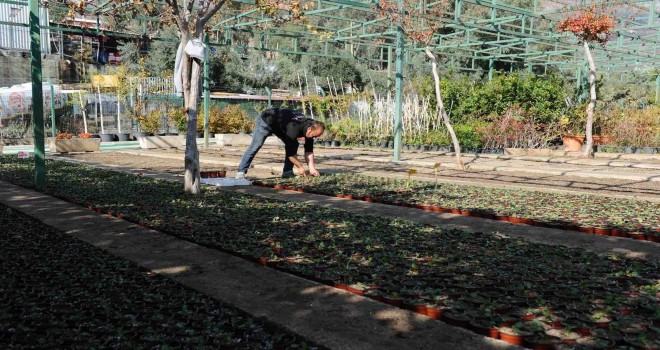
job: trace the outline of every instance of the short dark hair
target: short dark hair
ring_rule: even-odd
[[[312,120],[308,127],[310,127],[314,130],[318,130],[320,127],[323,131],[326,128],[324,123],[316,120]]]

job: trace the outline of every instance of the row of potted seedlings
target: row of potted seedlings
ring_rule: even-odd
[[[276,178],[254,181],[255,185],[320,194],[367,201],[418,208],[424,210],[485,218],[516,223],[571,230],[600,235],[607,235],[660,242],[660,204],[651,202],[589,195],[556,193],[534,191],[488,188],[475,186],[448,184],[426,181],[384,178],[352,174],[336,174],[317,177],[302,177],[287,179]]]
[[[319,347],[296,335],[279,329],[161,276],[150,273],[129,262],[111,255],[4,206],[0,205],[0,225],[5,233],[0,251],[0,268],[3,272],[0,276],[0,348],[10,349],[33,348],[77,348],[81,349],[100,348],[172,348],[311,349]]]
[[[300,204],[269,200],[220,191],[204,190],[201,196],[186,196],[178,184],[58,162],[49,162],[52,186],[48,190],[51,194],[107,212],[120,213],[127,219],[209,247],[229,252],[263,264],[394,305],[400,306],[493,337],[535,348],[564,348],[629,346],[648,349],[656,348],[659,342],[660,310],[658,303],[660,279],[658,262],[626,259],[613,254],[599,255],[580,249],[544,245],[487,234],[425,226],[405,221],[378,218]],[[14,161],[0,166],[0,178],[28,186],[31,164]]]

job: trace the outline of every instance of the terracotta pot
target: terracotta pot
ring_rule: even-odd
[[[611,229],[610,232],[611,236],[619,237],[623,237],[628,238],[629,236],[627,232],[623,230],[619,229]]]
[[[590,226],[579,226],[578,229],[579,232],[588,233],[593,234],[594,232],[594,227]]]
[[[594,227],[594,234],[599,235],[611,235],[611,230],[608,228],[606,228]]]
[[[423,304],[417,303],[413,301],[414,302],[405,302],[404,304],[404,308],[423,315],[427,315],[427,307],[425,303]]]
[[[644,233],[638,232],[628,232],[628,236],[633,239],[638,240],[646,240],[646,236]]]
[[[348,290],[348,286],[347,285],[340,282],[334,282],[333,286],[336,288],[343,290]]]
[[[555,337],[544,335],[540,335],[538,336],[527,337],[525,340],[526,345],[530,348],[536,350],[550,350],[555,349],[556,345],[560,343],[559,339]]]
[[[562,136],[563,144],[563,150],[567,152],[577,152],[581,151],[582,145],[584,141],[585,136],[583,135],[564,135]]]
[[[599,145],[608,144],[612,141],[611,140],[610,136],[602,135],[592,135],[593,141],[594,141],[594,145]]]
[[[426,309],[426,315],[431,318],[436,320],[441,318],[442,317],[443,309],[433,306],[427,306]]]
[[[403,304],[402,299],[398,297],[388,296],[384,296],[383,299],[383,301],[387,304],[394,306],[401,307]]]
[[[362,296],[364,295],[364,290],[362,289],[353,288],[349,286],[347,286],[346,290],[354,294]]]
[[[658,243],[660,243],[660,234],[647,234],[646,237],[647,240],[650,241]]]
[[[508,221],[512,223],[517,224],[523,223],[523,218],[515,216],[509,216],[509,217]]]
[[[504,327],[505,328],[500,328],[499,336],[501,340],[502,340],[509,343],[514,345],[523,346],[525,343],[525,337],[531,335],[531,333],[520,333],[522,334],[509,333],[508,328]]]
[[[475,332],[481,335],[492,338],[497,339],[499,338],[499,331],[498,327],[492,326],[488,326],[488,325],[481,322],[475,321],[477,320],[472,320],[470,323],[470,329],[471,329]]]
[[[467,328],[472,318],[465,314],[449,311],[442,314],[442,320],[449,324],[456,326]]]

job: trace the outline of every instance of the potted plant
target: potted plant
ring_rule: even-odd
[[[526,329],[519,324],[521,323],[517,323],[510,327],[500,327],[499,330],[500,339],[511,344],[516,345],[523,346],[525,342],[525,337],[531,336],[534,333],[531,331]]]
[[[163,118],[160,111],[153,111],[147,115],[139,117],[138,121],[140,129],[145,133],[141,134],[136,133],[135,135],[140,144],[140,147],[144,149],[161,148],[177,148],[184,144],[184,139],[178,135],[170,136],[165,135],[153,136],[152,135],[158,134],[162,127]]]
[[[84,152],[98,151],[100,148],[101,139],[96,138],[92,138],[92,135],[88,133],[82,133],[75,139],[71,133],[60,133],[54,138],[50,140],[49,148],[52,153]]]
[[[564,115],[559,119],[559,123],[562,132],[563,150],[567,152],[580,152],[584,141],[585,137],[582,130],[582,126],[586,120],[586,116],[582,108],[576,108],[572,114],[568,115]]]

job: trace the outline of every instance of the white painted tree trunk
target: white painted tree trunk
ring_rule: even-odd
[[[84,128],[84,132],[87,133],[88,131],[87,127],[86,108],[86,101],[83,101],[81,92],[78,92],[79,102],[80,103],[83,116]]]
[[[438,112],[441,115],[443,123],[447,129],[450,134],[454,148],[456,160],[456,164],[459,169],[464,170],[465,166],[461,158],[461,150],[459,142],[451,124],[448,116],[444,107],[440,87],[440,79],[437,70],[437,63],[435,55],[431,52],[428,46],[425,51],[427,55],[431,60],[432,66],[432,71],[435,83],[435,91],[437,103]]]
[[[597,97],[596,94],[596,69],[592,54],[586,41],[582,44],[584,45],[585,53],[590,69],[589,79],[590,93],[590,99],[586,110],[587,114],[586,128],[585,132],[586,140],[585,138],[586,143],[585,148],[581,156],[589,158],[593,158],[593,131],[594,111]]]
[[[184,160],[185,167],[184,178],[184,191],[191,194],[199,194],[200,190],[200,176],[199,153],[197,146],[196,136],[197,132],[197,102],[200,95],[199,86],[201,71],[199,62],[195,59],[190,58],[187,54],[184,54],[182,63],[183,84],[185,104],[187,115],[187,122],[186,145]]]
[[[100,91],[100,87],[97,86],[97,90],[99,103],[99,108],[101,124],[101,133],[104,134],[105,134],[104,127],[104,120],[103,113],[102,100]]]
[[[121,121],[120,117],[121,105],[120,106],[121,102],[119,87],[117,90],[117,117],[118,129],[118,133],[121,133]]]

